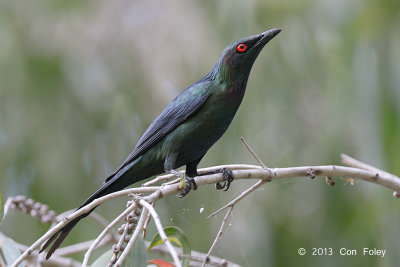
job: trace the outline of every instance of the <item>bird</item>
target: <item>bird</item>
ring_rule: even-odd
[[[188,87],[172,100],[150,125],[126,159],[118,169],[106,179],[102,186],[76,209],[76,211],[98,198],[117,191],[147,178],[164,173],[171,173],[182,178],[181,198],[192,189],[196,191],[197,187],[194,177],[201,175],[197,171],[197,166],[207,152],[222,136],[226,132],[238,109],[244,96],[250,72],[257,57],[266,44],[282,31],[279,29],[271,29],[261,33],[240,39],[228,45],[223,51],[217,62],[210,72],[202,78]],[[40,253],[44,251],[52,244],[46,256],[48,260],[77,223],[92,212],[94,208],[88,212],[72,220],[47,240],[41,249]],[[224,185],[216,184],[217,189],[228,189],[234,178],[232,172],[226,169],[219,169],[213,173],[222,173],[225,180]],[[185,165],[186,167],[183,177],[176,169]]]

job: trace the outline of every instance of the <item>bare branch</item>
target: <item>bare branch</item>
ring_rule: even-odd
[[[400,192],[400,178],[396,176],[375,168],[373,171],[364,169],[332,165],[326,166],[308,166],[284,168],[264,169],[258,166],[239,164],[234,165],[225,165],[202,169],[198,170],[201,173],[224,168],[233,170],[233,174],[236,180],[243,179],[261,179],[257,183],[245,191],[237,198],[229,203],[224,207],[219,210],[221,210],[234,205],[250,193],[263,184],[272,180],[301,177],[344,177],[362,180],[381,185],[394,191]],[[73,219],[110,199],[130,194],[145,193],[149,194],[140,200],[149,205],[154,202],[165,196],[178,194],[179,183],[166,185],[135,188],[122,190],[108,195],[95,200],[91,203],[77,211],[69,215],[39,239],[31,246],[14,262],[12,266],[16,266],[20,263],[38,247],[51,236]],[[217,173],[194,178],[198,186],[220,182],[224,179],[222,174]],[[106,234],[118,221],[131,212],[134,208],[129,207],[103,231],[93,244],[87,253],[92,251]],[[171,179],[174,175],[164,175],[158,177],[160,181]],[[149,213],[157,215],[152,206]],[[156,221],[156,225],[160,223],[160,221]],[[87,257],[86,264],[89,261]]]
[[[252,165],[246,164],[233,164],[229,165],[219,165],[211,167],[199,169],[198,172],[201,173],[210,172],[224,168],[228,168],[231,170],[243,170],[255,168],[260,168],[260,167]],[[161,181],[167,181],[171,179],[176,177],[175,175],[171,174],[167,174],[159,176],[158,176],[154,179],[147,182],[143,184],[143,188],[148,186],[153,185]],[[179,178],[175,180],[179,181]]]
[[[83,264],[82,262],[82,267],[88,266],[87,265],[91,254],[100,242],[114,226],[133,210],[137,207],[136,203],[133,203],[132,205],[125,209],[125,211],[123,212],[109,224],[95,240],[88,250],[85,254]]]
[[[216,245],[218,241],[221,237],[223,233],[224,228],[228,218],[232,211],[234,206],[230,206],[221,224],[220,228],[216,237],[205,258],[204,259],[203,263],[202,263],[201,267],[205,267],[206,263],[208,263],[209,259],[210,256],[212,251]]]
[[[243,192],[237,197],[233,200],[224,206],[219,209],[208,216],[208,219],[212,218],[214,216],[225,209],[229,207],[233,207],[236,204],[242,199],[255,190],[267,182],[266,180],[259,180],[258,182]]]
[[[143,232],[142,237],[145,238],[146,236],[148,226],[151,220],[151,214],[148,214],[144,225],[143,228]],[[154,207],[155,206],[155,202],[152,202],[152,206]]]
[[[341,156],[340,154],[343,163],[349,166],[373,172],[375,172],[382,175],[391,177],[394,179],[398,178],[396,176],[385,171],[370,165],[366,163],[362,162],[347,155],[342,153]]]
[[[87,251],[95,240],[91,240],[87,241],[68,246],[60,248],[56,251],[55,255],[60,256],[65,256],[78,253],[81,252]],[[108,235],[107,237],[100,242],[97,246],[97,247],[101,247],[106,245],[109,244],[114,241],[114,239],[112,235]]]
[[[126,247],[119,258],[115,265],[117,267],[121,266],[123,261],[126,257],[132,248],[144,225],[147,218],[148,212],[149,212],[147,208],[144,208],[141,216],[135,230]]]
[[[124,218],[126,222],[126,223],[122,225],[119,229],[119,231],[122,230],[122,232],[120,238],[117,243],[118,244],[113,245],[112,249],[114,254],[108,265],[109,266],[111,266],[116,262],[119,252],[123,250],[123,245],[125,242],[125,238],[127,238],[128,233],[132,231],[131,229],[132,225],[137,225],[129,223],[127,218],[135,216],[135,214],[136,210],[135,210],[131,212]],[[129,206],[133,204],[131,200],[130,199],[128,206]]]
[[[172,257],[174,261],[176,267],[182,267],[181,262],[180,262],[176,252],[173,247],[164,231],[163,227],[162,226],[161,221],[157,213],[151,204],[140,198],[139,203],[139,204],[143,206],[147,209],[148,209],[152,216],[157,228],[158,233],[159,233],[162,240],[166,245],[167,246]]]
[[[243,137],[240,137],[240,139],[250,153],[260,165],[262,168],[267,169],[269,168],[261,161],[261,160],[258,156],[248,144]]]

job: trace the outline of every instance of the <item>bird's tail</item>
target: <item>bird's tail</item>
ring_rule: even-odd
[[[88,216],[96,207],[95,207],[88,212],[83,214],[72,220],[48,239],[46,243],[42,247],[39,253],[43,252],[43,251],[53,243],[46,256],[46,259],[50,258],[53,253],[58,248],[69,233],[78,222],[82,219]],[[101,197],[109,193],[111,193],[109,189],[113,180],[113,179],[107,182],[84,202],[76,209],[76,211],[80,209],[90,203],[96,199]]]
[[[118,171],[107,178],[105,183],[93,194],[75,210],[78,210],[95,200],[110,193],[120,190],[133,183],[135,181],[132,181],[129,172],[131,171],[133,166],[138,161],[134,161],[125,169]],[[39,252],[40,253],[42,252],[53,243],[48,252],[45,259],[49,259],[54,252],[61,244],[66,237],[76,224],[82,219],[88,216],[97,206],[89,211],[72,220],[48,239],[48,241],[44,244]],[[130,183],[126,180],[131,180]],[[124,171],[128,169],[130,171]]]

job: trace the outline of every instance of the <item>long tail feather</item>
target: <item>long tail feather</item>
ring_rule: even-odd
[[[40,253],[42,252],[53,243],[53,244],[50,248],[46,256],[46,259],[49,259],[56,249],[58,248],[69,233],[80,220],[88,216],[95,208],[93,208],[88,212],[83,214],[76,218],[71,221],[61,229],[48,239],[48,240],[42,247],[39,252]],[[80,206],[77,210],[91,202],[95,199],[100,197],[101,196],[93,197],[96,194],[94,194]]]
[[[56,249],[60,246],[63,241],[78,222],[82,219],[88,216],[96,207],[87,212],[83,214],[76,218],[72,220],[66,225],[52,236],[48,240],[42,247],[39,252],[40,253],[46,249],[52,244],[46,256],[46,259],[49,259]],[[115,187],[113,185],[117,179],[108,179],[110,180],[106,183],[86,200],[86,201],[81,204],[76,210],[78,210],[90,203],[96,199],[114,191],[115,191]]]
[[[129,164],[124,168],[113,174],[107,178],[105,183],[93,194],[84,202],[75,210],[78,210],[90,203],[96,199],[106,195],[107,194],[118,191],[135,182],[132,176],[132,167],[142,158],[140,157],[134,161]],[[82,219],[88,216],[96,207],[87,212],[72,220],[66,225],[52,236],[50,237],[48,241],[44,244],[39,253],[43,252],[46,249],[51,245],[51,246],[46,256],[46,259],[50,258],[54,252],[61,244],[76,224]]]

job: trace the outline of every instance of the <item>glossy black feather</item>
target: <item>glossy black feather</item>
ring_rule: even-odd
[[[207,88],[210,82],[208,79],[204,79],[187,88],[172,101],[151,124],[145,132],[133,150],[128,156],[121,166],[109,177],[105,181],[109,181],[118,172],[152,147],[175,128],[182,123],[199,109],[205,102],[209,96],[210,92]]]

